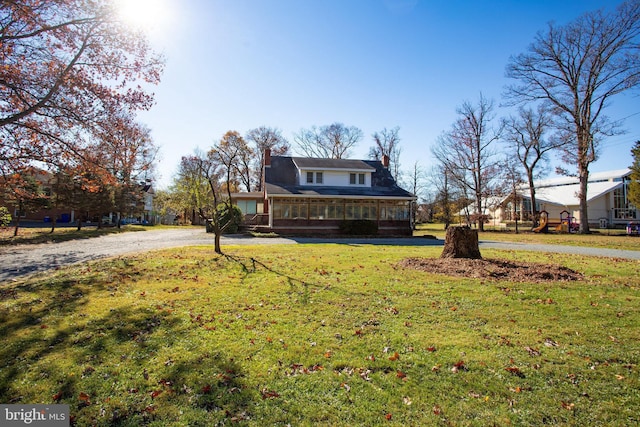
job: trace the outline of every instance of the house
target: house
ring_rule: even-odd
[[[8,208],[13,218],[20,218],[21,221],[42,221],[49,222],[52,218],[56,218],[60,223],[66,223],[75,221],[75,214],[74,210],[64,206],[54,207],[43,206],[34,211],[25,210],[21,211],[15,200],[10,200],[8,194],[4,194],[0,188],[0,205]],[[25,170],[23,173],[31,177],[38,186],[44,197],[48,199],[54,196],[53,189],[55,181],[54,175],[48,171],[38,168],[32,167]]]
[[[594,173],[590,174],[587,189],[588,214],[590,225],[603,226],[621,226],[638,218],[637,208],[628,202],[628,188],[630,180],[631,170],[625,169]],[[579,185],[578,178],[570,177],[564,177],[539,182],[536,186],[536,198],[541,210],[547,211],[551,220],[555,218],[559,219],[561,211],[567,211],[579,224],[580,220],[579,203]]]
[[[117,214],[113,212],[100,214],[99,209],[76,209],[63,204],[55,206],[45,206],[33,211],[20,211],[15,202],[4,198],[0,187],[0,206],[7,207],[14,218],[19,216],[22,221],[49,222],[55,219],[57,223],[74,223],[79,217],[83,221],[99,222],[98,221],[113,223],[117,221]],[[148,223],[153,222],[153,208],[154,191],[150,179],[135,186],[137,191],[125,217],[121,219],[123,223]],[[55,201],[57,197],[56,190],[56,176],[48,171],[37,168],[30,168],[25,172],[33,178],[40,188],[44,197],[50,202]],[[44,205],[53,205],[53,203],[47,203]]]
[[[627,169],[591,173],[589,177],[587,192],[588,216],[590,225],[601,228],[626,226],[629,221],[637,221],[640,216],[639,210],[628,201],[628,188],[630,180],[631,170]],[[544,211],[548,212],[550,223],[560,223],[561,215],[571,217],[578,223],[580,222],[579,201],[579,182],[577,177],[559,177],[535,182],[536,194],[536,212]],[[510,199],[505,199],[494,209],[490,213],[498,222],[512,220],[514,211],[524,219],[528,219],[531,203],[528,186],[522,186],[518,191],[518,203],[514,206]]]
[[[322,235],[342,233],[350,223],[366,221],[382,235],[412,235],[411,205],[417,200],[414,195],[398,186],[388,169],[389,163],[388,156],[381,161],[365,160],[309,158],[302,157],[272,156],[265,150],[262,203],[254,199],[256,210],[254,224],[265,230],[281,233]]]

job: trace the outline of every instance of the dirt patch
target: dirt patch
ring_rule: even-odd
[[[494,259],[435,258],[408,258],[399,263],[400,267],[413,269],[433,273],[459,277],[477,278],[518,282],[575,281],[584,279],[582,274],[563,266]]]

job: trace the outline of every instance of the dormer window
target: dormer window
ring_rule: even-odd
[[[349,181],[350,185],[364,185],[365,183],[365,174],[363,173],[350,173],[349,176]]]
[[[306,183],[309,184],[322,184],[323,182],[323,173],[321,172],[307,172],[306,177]]]

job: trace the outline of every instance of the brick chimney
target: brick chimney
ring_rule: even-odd
[[[264,149],[264,166],[270,166],[271,164],[271,151],[268,147]]]
[[[382,164],[385,168],[388,168],[389,166],[390,160],[389,156],[385,155],[383,155],[381,160]]]

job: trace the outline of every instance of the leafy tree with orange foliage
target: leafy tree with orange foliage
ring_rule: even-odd
[[[17,0],[1,2],[0,7],[0,180],[5,181],[11,177],[23,175],[26,168],[37,163],[53,170],[90,163],[100,156],[90,155],[99,145],[96,140],[118,128],[133,125],[136,112],[149,109],[153,103],[153,96],[141,85],[158,83],[164,64],[163,59],[152,51],[144,34],[125,25],[119,18],[112,0]],[[104,171],[97,178],[102,179],[111,172]],[[126,116],[127,121],[118,120]]]

